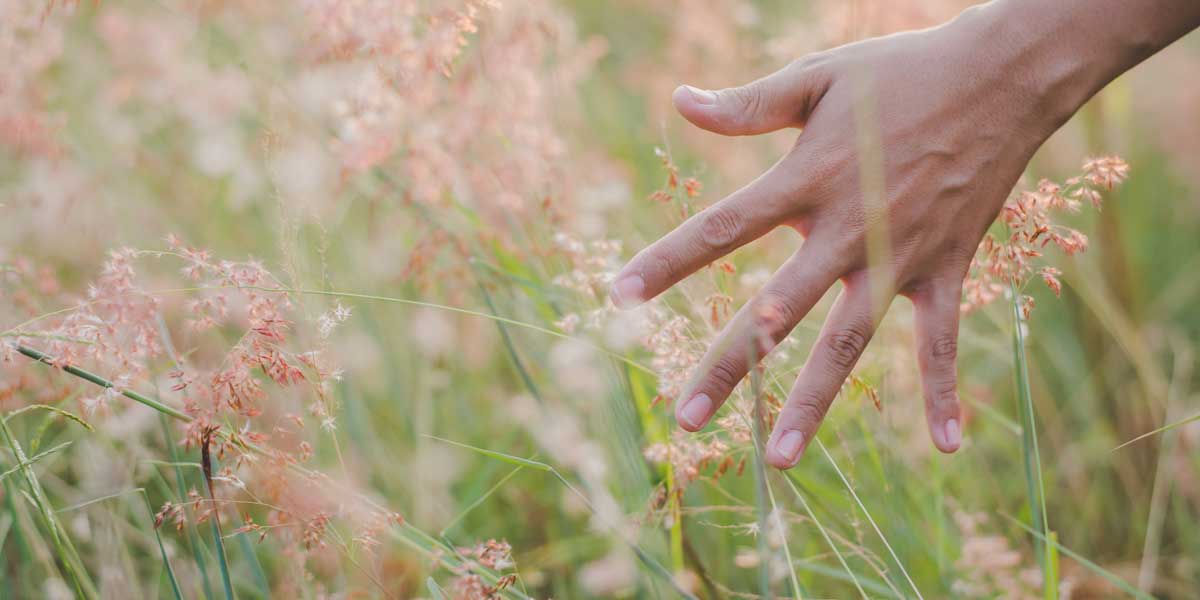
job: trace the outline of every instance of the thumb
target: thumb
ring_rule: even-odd
[[[801,127],[827,88],[826,79],[812,68],[801,65],[803,61],[798,61],[770,75],[742,86],[717,90],[706,90],[687,85],[679,86],[673,93],[673,103],[680,114],[694,124],[706,130],[725,135],[756,135],[790,127]]]

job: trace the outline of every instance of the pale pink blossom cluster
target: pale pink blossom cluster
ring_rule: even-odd
[[[1128,165],[1119,157],[1103,157],[1085,161],[1081,175],[1070,178],[1062,185],[1042,179],[1035,190],[1020,192],[1006,202],[999,218],[1006,228],[1007,237],[1001,238],[989,234],[984,237],[970,266],[970,272],[964,283],[963,311],[967,312],[988,304],[1013,290],[1020,294],[1035,274],[1057,295],[1061,292],[1060,270],[1044,263],[1044,248],[1053,245],[1069,256],[1087,250],[1088,238],[1082,232],[1056,222],[1056,212],[1078,213],[1085,202],[1099,210],[1103,192],[1110,191],[1128,176]],[[1022,293],[1018,301],[1026,318],[1034,305],[1033,297]]]
[[[195,522],[214,518],[241,524],[241,530],[279,538],[309,552],[326,547],[325,532],[333,519],[350,525],[355,541],[372,548],[383,530],[399,522],[399,516],[356,492],[347,495],[338,482],[302,466],[314,453],[306,411],[321,431],[335,427],[331,383],[341,376],[322,346],[299,349],[293,329],[298,316],[290,296],[259,262],[218,260],[170,235],[166,252],[112,251],[85,297],[66,310],[27,322],[3,337],[5,369],[17,374],[0,389],[0,400],[28,387],[32,393],[47,387],[29,378],[31,369],[44,369],[16,355],[18,346],[32,346],[49,355],[51,365],[83,367],[101,375],[115,385],[105,388],[62,374],[55,380],[64,388],[50,388],[60,399],[76,388],[85,416],[103,413],[123,414],[134,403],[123,392],[152,393],[158,386],[154,373],[170,366],[159,400],[182,408],[188,419],[182,423],[181,445],[217,459],[221,467],[210,473],[214,495],[191,491],[187,503],[167,503],[158,514],[158,522],[170,521],[182,528],[189,505]],[[33,304],[43,292],[57,300],[60,286],[21,260],[3,276],[18,284],[11,300]],[[138,266],[149,259],[182,262],[180,286],[172,290],[147,289]],[[349,319],[350,310],[337,302],[313,324],[318,332]],[[260,526],[251,514],[265,515]],[[29,289],[29,282],[42,282],[38,288]]]
[[[718,436],[698,437],[676,432],[670,443],[657,443],[647,446],[643,453],[647,460],[655,464],[671,464],[675,478],[675,485],[681,488],[703,476],[710,467],[714,467],[713,474],[718,477],[726,473],[736,462],[730,454],[731,446]]]
[[[1006,600],[1023,600],[1041,597],[1041,573],[1039,568],[1028,566],[1029,560],[1015,549],[1004,536],[985,533],[984,528],[988,523],[987,516],[956,511],[953,516],[962,536],[962,548],[960,556],[955,564],[961,576],[952,583],[952,589],[957,596],[965,598],[1002,598]],[[1061,593],[1070,589],[1071,584],[1069,578],[1060,580],[1060,597],[1069,598],[1069,594]]]

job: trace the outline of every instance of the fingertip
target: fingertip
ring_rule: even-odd
[[[702,110],[717,105],[717,96],[715,92],[698,88],[688,85],[680,85],[674,91],[672,95],[673,102],[678,109],[691,108],[698,108]]]
[[[627,275],[617,279],[610,290],[610,297],[614,305],[621,309],[630,309],[645,303],[645,281],[640,275]]]
[[[932,437],[936,448],[940,451],[947,454],[951,454],[955,452],[961,447],[962,441],[962,437],[961,426],[957,418],[948,418],[944,423],[932,428]]]
[[[690,397],[679,404],[676,408],[676,420],[683,429],[690,432],[696,432],[702,429],[708,423],[713,411],[713,401],[707,394],[701,393]]]
[[[701,89],[686,85],[681,85],[675,89],[672,95],[672,100],[677,112],[686,119],[699,127],[710,130],[720,129],[716,112],[718,98],[715,92]]]
[[[793,429],[772,437],[768,443],[768,447],[765,458],[767,463],[773,467],[783,470],[793,467],[800,459],[806,446],[807,437],[801,430]]]

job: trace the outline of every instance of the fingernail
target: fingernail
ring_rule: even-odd
[[[804,439],[804,434],[799,430],[790,430],[780,437],[775,446],[776,452],[787,460],[789,464],[796,462],[803,445]]]
[[[705,394],[701,393],[688,399],[681,408],[679,418],[692,429],[700,429],[706,422],[712,409],[712,400]]]
[[[644,302],[643,295],[645,288],[645,284],[643,278],[637,275],[629,275],[617,281],[613,286],[610,294],[614,304],[620,308],[630,308],[638,305]]]
[[[685,85],[684,88],[690,93],[692,97],[698,104],[709,105],[715,104],[717,101],[717,97],[715,93],[711,91],[699,89],[689,85]]]
[[[944,426],[944,432],[946,444],[952,448],[956,448],[960,446],[962,440],[960,427],[956,419],[952,418],[947,420]]]

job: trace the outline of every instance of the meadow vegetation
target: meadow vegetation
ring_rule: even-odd
[[[815,337],[833,294],[747,379],[704,432],[686,435],[674,424],[673,403],[713,337],[800,241],[783,230],[716,263],[637,311],[616,311],[607,295],[615,271],[638,249],[757,174],[791,144],[794,134],[718,139],[672,114],[670,90],[683,81],[717,87],[741,83],[806,53],[864,37],[941,23],[970,3],[959,0],[666,0],[300,0],[18,1],[0,4],[0,440],[0,598],[855,598],[1193,598],[1200,587],[1200,408],[1196,375],[1200,249],[1200,46],[1194,34],[1113,83],[1041,149],[979,250],[966,283],[959,346],[964,445],[954,456],[937,454],[926,433],[907,301],[896,301],[803,460],[788,472],[764,466],[760,442]]]

